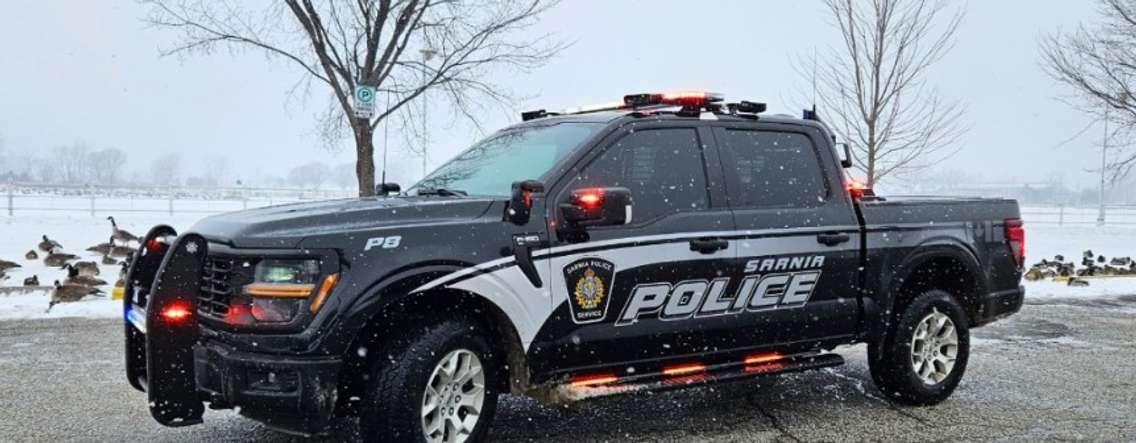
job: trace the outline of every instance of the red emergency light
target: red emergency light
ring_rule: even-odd
[[[624,105],[631,108],[649,106],[669,105],[671,106],[694,107],[702,108],[723,101],[725,97],[721,94],[705,92],[689,91],[684,91],[680,92],[653,93],[633,94],[624,96]]]
[[[170,323],[179,323],[190,317],[192,314],[189,308],[184,303],[176,302],[164,306],[160,313],[161,317]]]

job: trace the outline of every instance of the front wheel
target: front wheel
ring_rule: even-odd
[[[453,443],[482,441],[487,433],[495,411],[497,397],[494,366],[495,359],[492,349],[474,324],[464,321],[446,321],[418,335],[389,343],[388,359],[380,359],[372,369],[366,398],[360,420],[360,427],[364,437],[370,441],[440,442]]]
[[[966,315],[949,293],[939,290],[929,290],[919,295],[901,312],[893,329],[878,342],[869,346],[869,367],[876,386],[890,399],[899,403],[911,405],[932,405],[943,401],[953,393],[965,371],[969,355],[969,334]]]

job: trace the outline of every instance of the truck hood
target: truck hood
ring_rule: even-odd
[[[190,230],[212,241],[240,248],[286,248],[297,247],[303,239],[310,236],[353,232],[386,227],[441,223],[449,223],[476,218],[484,214],[493,203],[493,199],[471,198],[403,197],[384,198],[380,197],[334,200],[288,204],[215,215],[200,220]]]

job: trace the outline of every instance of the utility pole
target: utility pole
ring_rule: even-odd
[[[428,155],[427,157],[429,143],[428,134],[428,113],[427,94],[428,88],[426,84],[428,81],[427,63],[431,60],[436,53],[430,46],[419,50],[422,56],[423,70],[423,87],[427,89],[422,92],[422,104],[423,108],[422,117],[422,177],[424,178],[428,171]]]
[[[1108,130],[1109,107],[1111,107],[1106,100],[1104,114],[1104,133],[1101,150],[1101,159],[1098,210],[1097,225],[1102,227],[1105,223],[1105,175],[1107,151],[1109,135]]]

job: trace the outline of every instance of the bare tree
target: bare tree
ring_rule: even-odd
[[[1109,147],[1130,147],[1136,131],[1136,42],[1136,0],[1097,0],[1101,21],[1090,28],[1082,25],[1070,33],[1056,33],[1041,40],[1043,65],[1051,77],[1071,88],[1072,94],[1066,97],[1067,102],[1089,114],[1107,122],[1111,127],[1108,131]],[[1117,150],[1105,166],[1113,182],[1123,178],[1136,164],[1136,152],[1124,152]],[[1119,139],[1115,144],[1111,139]]]
[[[798,70],[805,78],[812,78],[824,115],[837,135],[853,147],[854,163],[871,186],[888,176],[918,171],[956,152],[954,145],[966,130],[961,121],[964,110],[960,102],[942,99],[926,80],[927,71],[948,52],[962,16],[961,11],[949,15],[944,0],[826,0],[826,6],[841,34],[842,45],[831,49],[825,54],[798,64]]]
[[[253,49],[300,66],[307,83],[323,84],[333,97],[323,117],[322,135],[335,139],[349,130],[356,148],[356,176],[361,197],[374,194],[374,130],[379,123],[397,113],[409,112],[407,105],[429,89],[443,94],[459,113],[476,123],[480,109],[487,104],[506,104],[513,99],[506,86],[491,81],[493,69],[529,70],[542,65],[564,47],[548,35],[522,36],[557,0],[384,0],[328,1],[315,4],[310,0],[286,0],[257,11],[248,10],[242,1],[152,0],[151,24],[179,32],[180,43],[161,52],[166,55],[191,51],[210,52],[223,46],[233,49]],[[380,110],[370,119],[353,117],[353,91],[357,85],[376,86],[381,104],[389,97],[390,106]],[[423,62],[419,55],[421,50],[433,51],[433,63]]]
[[[95,181],[101,184],[113,184],[117,183],[120,173],[126,161],[126,154],[118,148],[107,148],[88,153],[86,163],[90,170],[90,178]]]
[[[165,186],[175,186],[181,184],[181,158],[179,154],[175,152],[167,152],[154,159],[152,163],[150,176],[154,184]]]
[[[50,178],[45,177],[48,181],[56,183],[81,184],[90,180],[90,167],[88,163],[90,151],[88,145],[82,142],[77,142],[69,145],[52,148],[51,165],[52,174]]]
[[[318,190],[320,186],[331,178],[331,169],[327,164],[320,162],[309,162],[291,169],[286,178],[289,184],[302,187],[310,187]]]

